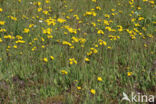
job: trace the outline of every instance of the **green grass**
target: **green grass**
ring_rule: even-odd
[[[21,3],[17,0],[0,0],[0,8],[4,9],[0,12],[0,29],[6,29],[5,33],[0,31],[0,100],[0,104],[51,104],[55,103],[60,104],[129,104],[125,101],[121,101],[123,92],[129,95],[133,92],[140,92],[141,94],[154,95],[156,87],[155,71],[150,71],[153,62],[156,58],[156,36],[155,38],[156,30],[156,3],[152,0],[143,2],[143,0],[135,1],[131,5],[128,0],[98,0],[94,2],[91,0],[53,0],[49,3],[46,3],[46,0],[21,0]],[[45,21],[50,17],[54,19],[55,25],[48,25]],[[53,32],[47,33],[43,33],[43,29],[51,28]],[[96,13],[96,16],[86,15],[86,11],[92,11],[93,15]],[[69,58],[74,58],[77,63],[70,64]],[[108,44],[106,45],[100,45],[99,39],[101,39]],[[117,31],[108,31],[105,27],[111,27]],[[59,23],[58,18],[65,19],[65,23]],[[17,43],[17,40],[24,40],[26,43]],[[23,32],[25,28],[31,30],[27,33]],[[98,34],[98,30],[102,30],[105,34]],[[96,90],[95,94],[91,94],[91,89]],[[13,20],[9,16],[17,17],[17,20]],[[104,24],[104,20],[106,20],[110,23],[108,25]],[[16,35],[21,35],[23,39],[18,39]],[[43,13],[44,10],[49,11],[48,15]],[[98,76],[102,78],[102,82],[97,80]],[[63,40],[68,42],[71,44],[63,44]],[[65,70],[68,74],[63,74],[61,70]],[[42,8],[42,12],[38,12],[38,8]],[[5,21],[5,25],[1,25],[1,21]],[[55,58],[53,60],[49,59],[51,55]],[[102,10],[95,9],[98,5]],[[119,30],[118,24],[122,27],[121,31]],[[88,51],[93,53],[91,55],[87,55]],[[54,38],[47,38],[50,34]],[[89,59],[89,62],[85,61],[85,57]],[[41,3],[40,5],[36,5],[37,1]],[[34,24],[35,26],[29,27],[30,24]],[[105,16],[107,13],[110,17],[108,18]],[[143,19],[139,21],[139,17],[143,17]],[[44,61],[44,57],[48,59],[48,61]],[[75,15],[76,15],[80,18],[76,19]],[[76,33],[72,33],[75,28]],[[128,72],[133,74],[128,76]],[[137,8],[141,6],[141,10]],[[96,26],[92,26],[95,22]],[[73,37],[77,37],[74,41]],[[77,87],[81,87],[80,91]],[[66,27],[64,26],[69,26],[72,28]],[[39,20],[43,20],[40,23]]]

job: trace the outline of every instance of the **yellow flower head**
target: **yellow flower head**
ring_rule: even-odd
[[[91,60],[89,58],[85,58],[85,61],[88,62]]]
[[[4,9],[0,8],[0,12],[4,11],[2,10]]]
[[[61,72],[63,75],[67,75],[69,73],[65,70],[61,70]]]
[[[0,21],[0,25],[4,25],[5,23],[5,21]]]
[[[104,19],[104,24],[107,25],[109,25],[109,21],[105,20]]]
[[[96,0],[92,0],[92,2],[96,2]]]
[[[49,59],[54,60],[54,57],[52,56],[49,57],[51,58]]]
[[[77,60],[76,62],[75,58],[70,58],[69,60],[69,64],[73,65],[71,64],[77,64]]]
[[[17,48],[17,46],[15,45],[12,47]]]
[[[21,0],[18,0],[19,3],[21,3]]]
[[[127,72],[127,75],[130,76],[132,75],[132,72]]]
[[[66,20],[61,18],[59,18],[56,20],[60,23],[62,23],[66,22]]]
[[[97,92],[93,89],[90,90],[91,94],[95,94]]]
[[[25,28],[23,32],[24,33],[29,33],[30,30],[27,28]]]
[[[97,34],[104,34],[103,30],[98,30]]]
[[[48,60],[46,57],[44,58],[43,59],[44,62],[48,62]]]
[[[99,77],[96,79],[100,82],[103,80],[101,79],[103,78]]]
[[[79,90],[81,90],[81,87],[79,86],[76,88]]]
[[[3,41],[0,37],[0,43],[3,42]]]

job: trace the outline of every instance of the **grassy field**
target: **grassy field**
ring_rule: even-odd
[[[129,104],[129,102],[121,100],[124,92],[130,96],[131,92],[149,95],[156,95],[156,38],[156,0],[0,0],[0,104]],[[134,102],[130,104],[136,104]]]

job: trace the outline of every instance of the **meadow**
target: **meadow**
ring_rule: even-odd
[[[0,104],[129,104],[129,101],[122,101],[123,93],[124,92],[129,95],[133,92],[148,95],[155,95],[156,93],[156,45],[156,0],[0,0]],[[136,101],[130,104],[138,104]]]

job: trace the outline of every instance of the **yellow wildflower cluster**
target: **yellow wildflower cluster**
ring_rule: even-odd
[[[120,36],[117,36],[109,35],[107,36],[111,39],[109,40],[115,40],[120,39]]]
[[[66,29],[71,33],[72,33],[76,34],[77,32],[77,30],[70,27],[70,26],[67,25],[63,27]]]
[[[43,28],[42,30],[44,34],[46,34],[50,35],[52,31],[52,29],[50,28],[45,29]]]
[[[61,70],[61,72],[63,75],[67,75],[69,73],[65,70]]]
[[[97,15],[96,12],[92,11],[88,11],[83,15],[86,16],[96,16]]]
[[[108,44],[106,42],[101,39],[98,40],[99,44],[99,45],[103,45],[106,46]]]
[[[90,50],[91,51],[87,52],[88,57],[89,56],[93,54],[97,54],[98,52],[98,50],[94,48],[90,48]]]
[[[77,60],[76,62],[75,58],[70,58],[69,60],[69,64],[72,65],[73,64],[77,64]]]

